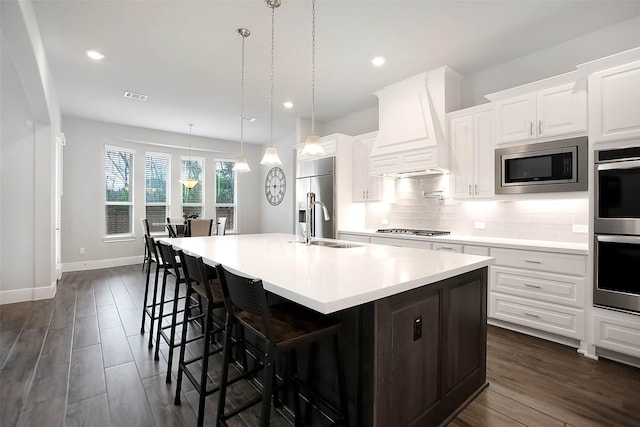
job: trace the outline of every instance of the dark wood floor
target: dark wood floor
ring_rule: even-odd
[[[161,359],[156,363],[147,346],[148,333],[140,335],[140,320],[144,280],[141,265],[64,274],[55,299],[0,306],[0,426],[193,426],[196,422],[195,410],[197,395],[188,382],[184,381],[182,406],[173,406],[174,386],[165,384],[167,347],[161,345]],[[640,369],[604,360],[596,362],[578,355],[574,349],[489,326],[487,370],[490,384],[450,425],[455,426],[640,426]],[[240,383],[228,394],[231,405],[255,395],[255,389],[249,383]],[[232,424],[238,426],[255,426],[257,414],[254,410]],[[207,398],[207,419],[214,418],[217,393]],[[284,418],[274,411],[271,425],[286,425]],[[217,358],[210,371],[213,378],[217,377],[220,362]],[[172,374],[175,382],[175,365]]]

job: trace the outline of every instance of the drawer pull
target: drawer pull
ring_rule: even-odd
[[[540,261],[524,259],[524,262],[534,264],[542,264],[542,262]]]
[[[439,250],[443,250],[452,251],[455,249],[451,247],[440,246],[439,249]]]
[[[526,283],[523,285],[526,287],[537,289],[541,289],[543,287],[536,285],[534,285]]]
[[[538,319],[540,319],[540,316],[538,315],[533,314],[529,313],[526,313],[525,311],[524,315],[530,317]]]

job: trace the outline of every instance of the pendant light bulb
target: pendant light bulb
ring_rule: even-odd
[[[271,57],[270,80],[270,97],[269,101],[270,103],[269,107],[270,111],[270,137],[269,139],[270,145],[266,147],[263,157],[260,163],[263,165],[268,165],[272,166],[281,165],[282,163],[278,153],[277,149],[273,144],[273,105],[274,83],[274,63],[275,41],[275,8],[279,7],[281,3],[280,0],[266,0],[267,6],[271,8]]]
[[[315,132],[315,43],[315,27],[316,21],[315,4],[315,0],[312,0],[312,56],[311,99],[311,134],[306,137],[305,143],[301,152],[301,155],[306,156],[321,156],[326,154],[320,138]]]
[[[244,79],[245,57],[245,39],[250,35],[250,31],[245,28],[240,28],[235,31],[242,37],[241,54],[241,87],[240,110],[240,142],[241,146],[240,155],[236,157],[235,163],[232,169],[237,172],[248,172],[251,170],[246,157],[243,153],[243,141],[244,137],[243,133],[244,119],[245,121],[244,110]]]

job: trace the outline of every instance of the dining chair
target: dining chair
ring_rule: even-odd
[[[142,269],[145,270],[145,265],[150,262],[151,262],[150,257],[150,256],[147,245],[145,240],[144,248]],[[140,220],[142,225],[144,234],[143,236],[150,236],[150,228],[149,223],[147,218],[141,218]]]
[[[225,235],[226,231],[227,217],[218,217],[217,222],[217,227],[216,234],[219,235]]]
[[[213,219],[189,219],[187,227],[187,233],[190,237],[205,236],[210,236],[212,229]]]
[[[170,237],[184,237],[186,234],[185,220],[181,217],[166,217],[167,226],[167,230]]]

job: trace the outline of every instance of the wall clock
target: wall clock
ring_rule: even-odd
[[[268,172],[265,179],[265,195],[267,200],[271,205],[276,206],[280,204],[284,198],[286,190],[286,180],[284,171],[278,167],[273,167]]]

